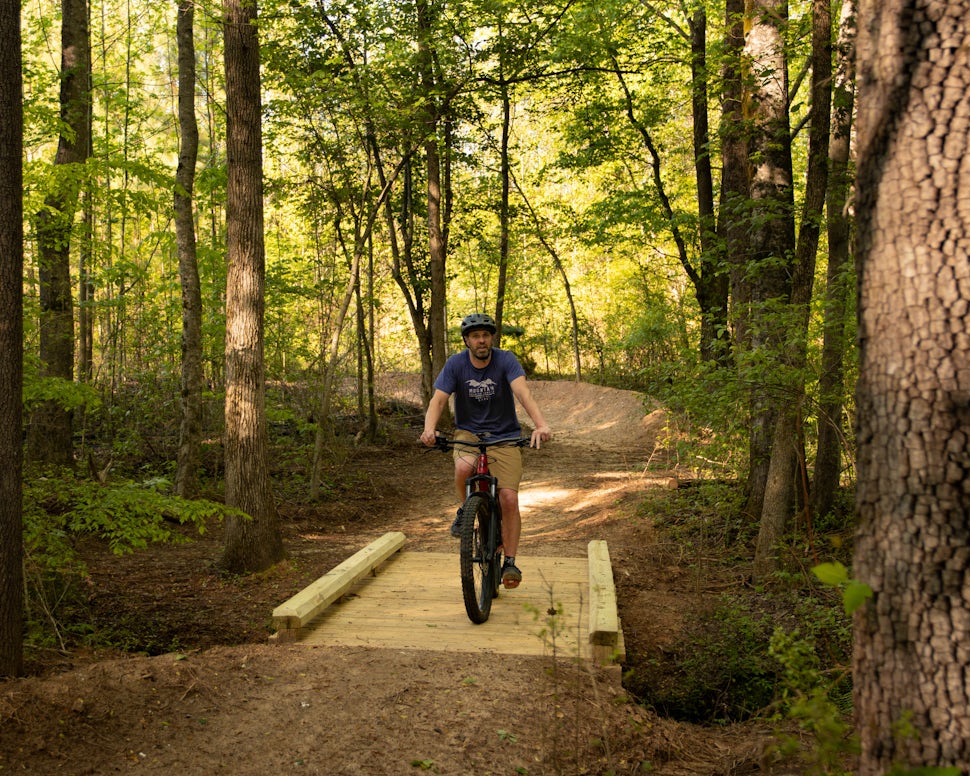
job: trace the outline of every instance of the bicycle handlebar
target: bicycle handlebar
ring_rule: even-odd
[[[427,448],[426,452],[437,450],[444,452],[452,451],[457,445],[471,450],[482,451],[488,447],[506,445],[504,446],[526,447],[531,444],[531,438],[526,437],[495,439],[479,439],[475,441],[460,440],[440,434],[436,434],[434,445]]]

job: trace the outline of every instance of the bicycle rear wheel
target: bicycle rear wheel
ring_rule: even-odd
[[[476,624],[484,623],[488,619],[495,591],[494,586],[497,560],[495,551],[497,540],[491,527],[491,506],[487,495],[472,493],[463,505],[460,541],[460,573],[464,604],[469,619]]]

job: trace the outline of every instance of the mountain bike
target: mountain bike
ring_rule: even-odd
[[[470,620],[477,624],[484,623],[489,617],[493,598],[497,597],[501,586],[502,560],[501,508],[498,496],[498,481],[489,471],[488,448],[500,445],[522,447],[529,446],[529,438],[465,441],[438,435],[433,449],[451,451],[457,447],[478,452],[473,473],[466,481],[465,488],[466,497],[461,509],[460,534],[460,575],[465,609]]]

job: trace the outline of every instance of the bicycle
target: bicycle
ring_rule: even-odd
[[[437,435],[435,445],[431,448],[447,452],[459,447],[478,452],[473,474],[465,481],[466,497],[461,509],[460,536],[460,575],[465,609],[470,620],[476,624],[484,623],[489,617],[493,598],[498,596],[501,587],[502,559],[501,508],[497,491],[498,479],[490,474],[488,460],[488,448],[501,445],[521,447],[529,446],[530,438],[466,441]]]

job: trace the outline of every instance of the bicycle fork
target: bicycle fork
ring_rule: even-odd
[[[490,474],[487,453],[481,452],[476,460],[475,474],[466,481],[466,500],[473,492],[488,493],[493,508],[488,517],[487,529],[480,538],[479,555],[475,560],[480,563],[486,560],[485,555],[491,552],[493,559],[502,543],[501,528],[501,506],[498,499],[497,486],[497,479]]]

